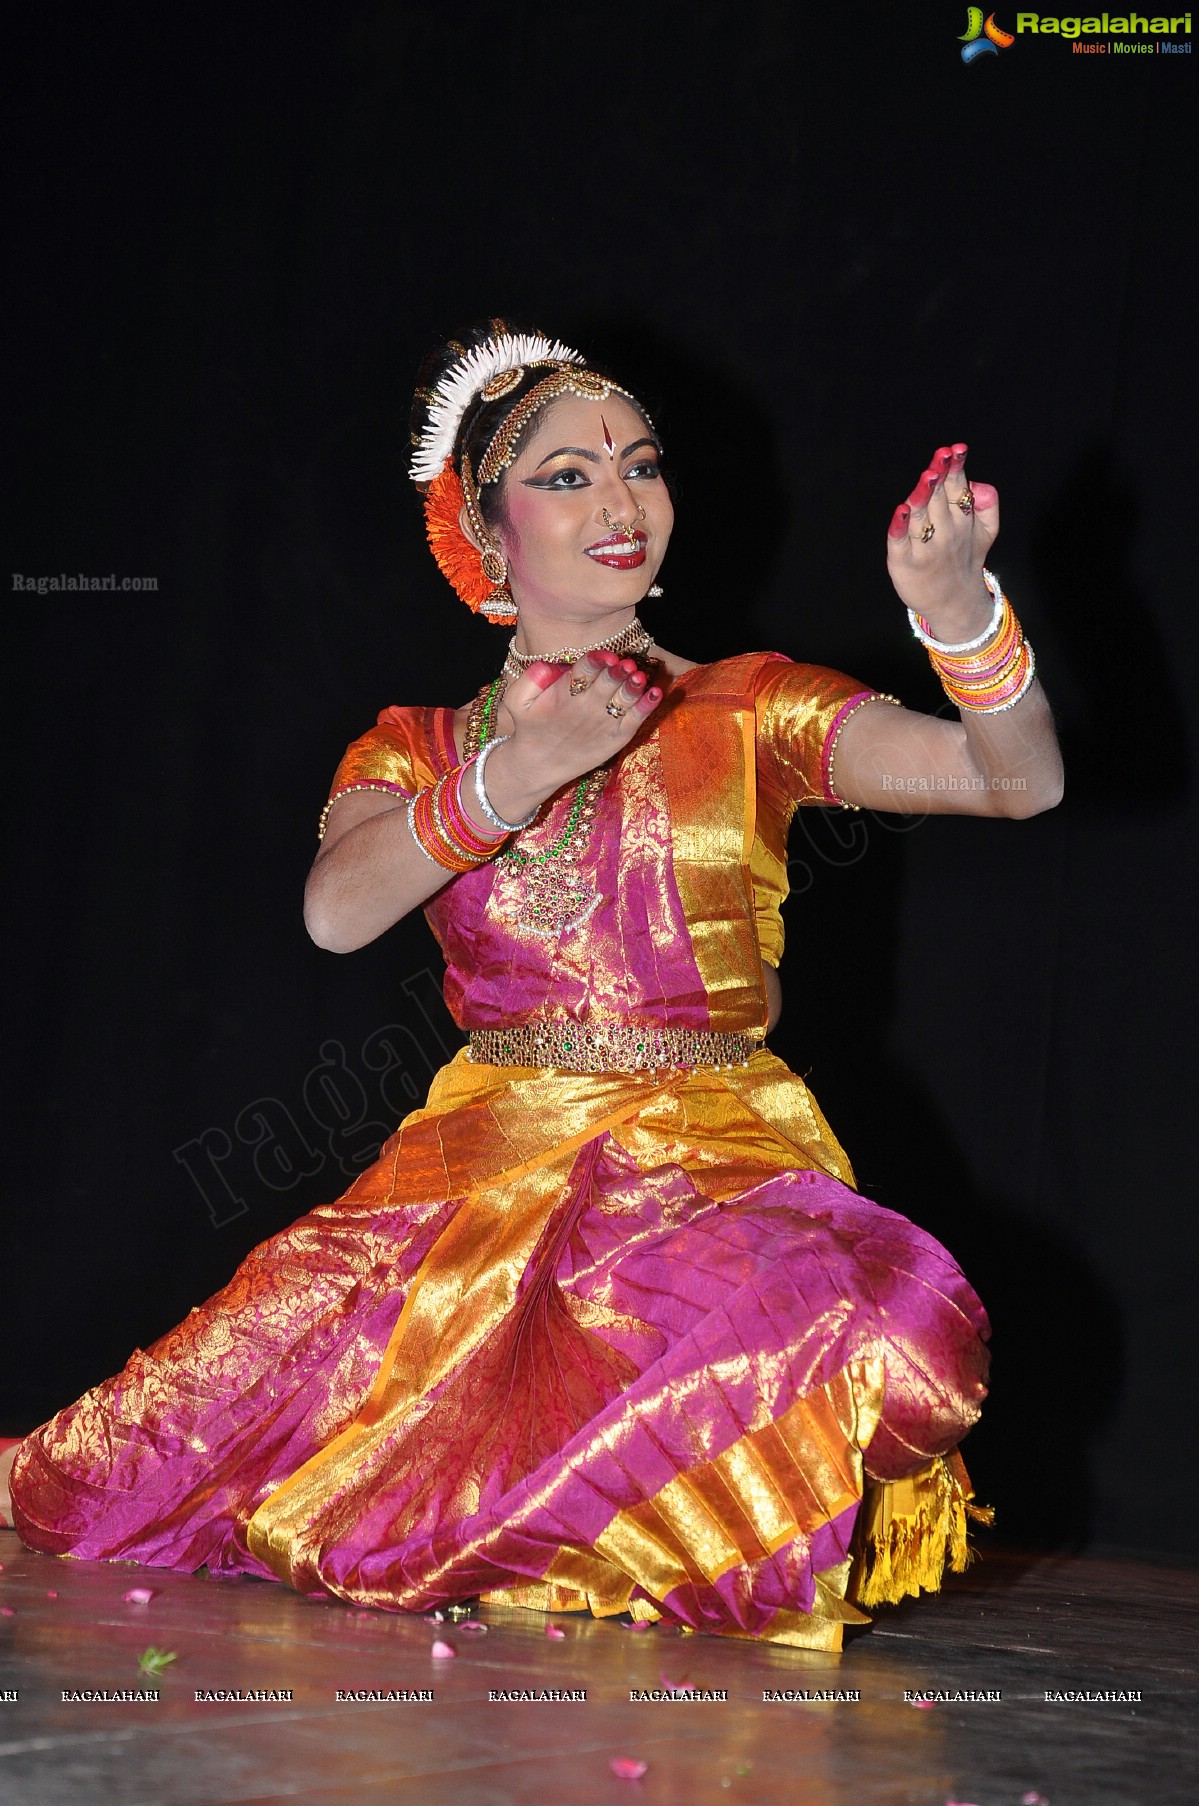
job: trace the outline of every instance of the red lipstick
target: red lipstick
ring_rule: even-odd
[[[635,532],[631,541],[626,534],[614,533],[586,548],[586,555],[594,562],[616,569],[625,570],[637,568],[645,562],[647,540],[643,533]]]

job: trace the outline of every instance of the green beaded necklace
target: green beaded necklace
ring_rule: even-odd
[[[514,874],[524,873],[519,903],[511,917],[525,932],[541,938],[554,938],[580,927],[600,904],[601,898],[579,867],[609,769],[606,764],[583,776],[575,786],[564,827],[550,846],[535,854],[526,851],[513,841],[493,862]],[[495,716],[507,682],[503,673],[477,696],[468,719],[464,750],[469,758],[492,739]]]
[[[602,766],[582,777],[576,785],[566,824],[555,841],[539,853],[531,855],[513,843],[497,858],[517,866],[542,865],[565,854],[583,822],[588,830],[594,815],[594,804],[607,779],[607,766]],[[468,757],[493,738],[492,721],[506,688],[506,680],[501,673],[482,694],[477,716],[473,708],[466,736],[466,751]]]

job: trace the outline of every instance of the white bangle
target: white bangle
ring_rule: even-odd
[[[919,616],[909,607],[907,611],[914,635],[928,650],[941,654],[958,655],[976,651],[986,644],[998,631],[1002,618],[1005,598],[998,578],[985,567],[982,572],[983,581],[993,597],[994,605],[992,616],[986,628],[972,639],[957,643],[947,643],[938,640],[930,634]]]
[[[415,809],[417,797],[415,793],[408,802],[406,812],[407,823],[411,837],[419,849],[427,859],[441,870],[446,870],[424,844],[417,832],[415,824]]]
[[[510,735],[503,735],[490,740],[480,750],[474,761],[474,786],[476,799],[484,816],[493,826],[507,834],[515,833],[532,823],[539,811],[540,805],[536,806],[525,818],[515,823],[506,821],[494,810],[486,791],[484,774],[486,762],[494,750],[509,740]]]

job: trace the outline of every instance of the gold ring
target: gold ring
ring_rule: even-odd
[[[626,711],[625,707],[618,704],[614,697],[605,705],[607,713],[616,720],[620,720],[624,715]]]
[[[920,533],[920,539],[922,543],[926,543],[931,540],[934,535],[936,530],[934,525],[930,522],[926,522],[923,527]]]
[[[975,499],[971,488],[967,485],[962,495],[957,498],[955,504],[965,515],[974,512]]]
[[[573,696],[581,695],[590,688],[590,682],[585,678],[575,675],[569,680],[569,693]]]

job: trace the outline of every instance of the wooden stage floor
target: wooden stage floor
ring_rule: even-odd
[[[700,1806],[709,1801],[769,1806],[1021,1806],[1171,1806],[1198,1801],[1194,1662],[1199,1573],[1142,1563],[1056,1556],[986,1555],[942,1594],[883,1612],[836,1657],[559,1616],[562,1638],[546,1637],[546,1618],[514,1609],[483,1608],[486,1632],[304,1599],[272,1584],[34,1557],[6,1530],[0,1540],[0,1799],[8,1806],[243,1806],[449,1803],[453,1806]],[[727,1700],[630,1701],[630,1689],[727,1691]],[[197,1691],[291,1691],[291,1700],[196,1701]],[[156,1688],[158,1702],[63,1699],[65,1694]],[[567,1692],[586,1689],[586,1700],[492,1701],[491,1691]],[[337,1691],[407,1691],[433,1700],[339,1702]],[[176,1656],[157,1680],[139,1672],[139,1658],[150,1645]],[[841,1700],[764,1701],[764,1691],[860,1694]],[[997,1698],[905,1702],[905,1691],[1001,1695]],[[646,1764],[640,1779],[618,1777],[611,1761]],[[432,1657],[437,1637],[457,1649],[452,1660]],[[155,1590],[149,1604],[124,1599],[137,1586]],[[1136,1698],[1045,1698],[1047,1694],[1140,1695]]]

